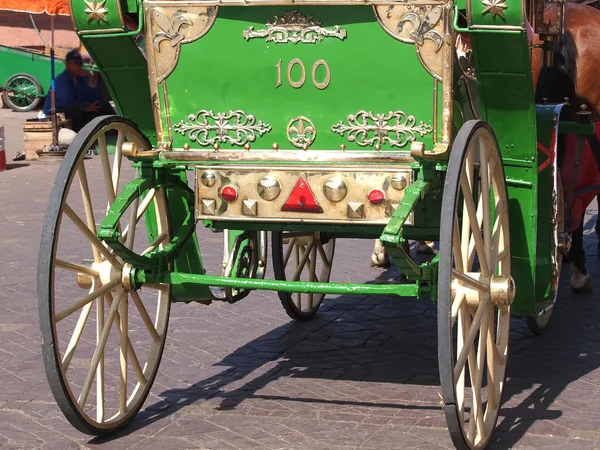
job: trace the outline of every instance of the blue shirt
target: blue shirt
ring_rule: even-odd
[[[78,76],[76,84],[70,73],[66,69],[55,78],[55,100],[57,109],[63,107],[73,104],[78,104],[82,105],[99,100],[98,86],[90,87],[88,78],[84,76]],[[50,93],[46,96],[44,107],[44,114],[49,115],[51,107],[51,96]]]

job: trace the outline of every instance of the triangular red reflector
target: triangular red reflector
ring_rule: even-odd
[[[291,212],[322,213],[322,209],[318,204],[316,199],[307,182],[304,177],[300,177],[288,199],[282,207],[282,211]]]

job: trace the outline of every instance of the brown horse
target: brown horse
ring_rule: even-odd
[[[565,6],[565,34],[557,43],[555,55],[555,65],[551,68],[542,68],[542,50],[536,47],[532,52],[532,69],[534,81],[536,85],[536,102],[540,102],[544,99],[551,103],[560,101],[567,96],[571,105],[569,119],[575,119],[582,105],[586,105],[592,120],[600,120],[600,88],[597,72],[600,67],[600,10],[587,5],[571,3]],[[585,254],[583,246],[583,216],[578,227],[573,233],[570,257],[572,275],[571,284],[576,293],[590,293],[592,289],[591,278],[585,269]],[[597,178],[596,168],[600,166],[600,161],[595,161],[592,155],[587,142],[583,154],[588,171],[584,173],[579,173],[579,178],[572,183],[581,186],[589,186],[599,184],[593,179]],[[575,137],[571,136],[566,139],[563,162],[568,162],[568,166],[562,166],[563,179],[572,173],[573,156]],[[583,202],[583,214],[589,201],[593,200],[593,191],[578,199],[579,203]],[[600,240],[600,216],[596,223],[596,233]],[[600,194],[597,198],[600,207]],[[600,251],[600,241],[598,247]]]

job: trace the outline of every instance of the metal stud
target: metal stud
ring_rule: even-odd
[[[183,144],[183,149],[187,151],[188,150],[190,149],[190,145],[188,143],[184,143],[186,144]]]
[[[336,177],[328,180],[324,185],[323,189],[326,197],[329,201],[333,202],[337,202],[341,200],[346,197],[347,193],[347,187],[344,181],[340,177]]]
[[[258,193],[262,199],[269,201],[276,199],[279,195],[281,191],[281,186],[277,179],[271,176],[264,176],[258,183],[257,189]]]
[[[279,145],[276,141],[275,143],[273,143],[272,147],[274,151],[278,151],[279,149]]]
[[[375,150],[378,151],[382,150],[381,149],[381,144],[379,143],[378,142],[375,146]]]
[[[216,176],[214,172],[210,171],[206,171],[204,172],[203,172],[200,179],[202,184],[207,187],[211,187],[215,184],[216,180]]]
[[[405,176],[402,174],[397,174],[392,177],[391,182],[391,186],[395,189],[400,191],[406,188],[407,184],[407,180]]]
[[[364,204],[360,202],[349,202],[348,205],[347,210],[347,214],[348,218],[353,219],[362,219],[364,216]]]
[[[216,142],[213,146],[213,147],[215,151],[219,151],[220,149],[220,145],[217,143]]]
[[[216,201],[212,199],[201,199],[201,211],[203,215],[215,215],[216,209]]]
[[[242,205],[242,214],[248,216],[256,216],[257,214],[257,200],[243,200]]]
[[[244,146],[244,148],[246,151],[250,151],[251,149],[251,145],[248,143],[247,142]]]

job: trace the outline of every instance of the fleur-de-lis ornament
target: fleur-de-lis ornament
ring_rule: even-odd
[[[304,116],[300,116],[292,119],[289,123],[287,129],[287,136],[289,141],[296,147],[300,148],[304,145],[311,145],[316,136],[316,133],[314,125],[311,120]]]
[[[169,41],[171,47],[175,47],[186,37],[179,31],[183,25],[191,26],[192,22],[186,14],[180,14],[174,17],[172,21],[170,21],[167,15],[158,8],[154,8],[152,16],[154,21],[162,31],[155,33],[153,40],[154,46],[157,52],[160,52],[160,43],[165,40]]]
[[[433,29],[442,17],[442,6],[434,6],[431,10],[422,17],[413,12],[406,13],[401,18],[398,24],[398,31],[402,32],[406,22],[410,22],[413,26],[413,28],[408,35],[417,45],[422,46],[425,40],[429,39],[435,43],[435,52],[439,51],[443,42],[442,35],[437,31]]]

